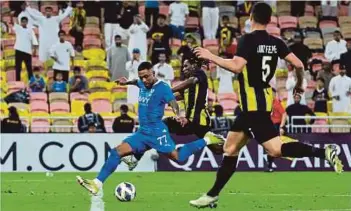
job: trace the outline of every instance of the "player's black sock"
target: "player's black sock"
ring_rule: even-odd
[[[284,143],[281,148],[281,152],[283,157],[291,157],[295,158],[308,157],[316,157],[320,158],[325,159],[325,149],[321,148],[316,148],[312,146],[303,143],[297,142],[291,142],[289,143]]]
[[[274,157],[267,155],[267,166],[270,170],[271,169],[273,164],[274,158]]]
[[[220,192],[229,180],[233,174],[235,172],[238,158],[238,156],[233,156],[235,157],[229,156],[224,156],[221,165],[218,170],[215,183],[211,189],[207,194],[209,196],[213,197],[218,196]]]
[[[142,157],[143,157],[144,153],[136,153],[138,154],[134,154],[135,160],[136,158],[139,162]]]

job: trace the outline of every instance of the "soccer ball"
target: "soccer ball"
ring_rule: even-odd
[[[116,186],[115,190],[115,194],[116,198],[120,201],[126,202],[131,201],[136,197],[136,190],[134,185],[128,182],[123,182]]]

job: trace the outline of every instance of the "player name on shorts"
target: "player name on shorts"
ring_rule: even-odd
[[[275,45],[259,45],[257,48],[257,53],[270,54],[277,54],[277,46]]]

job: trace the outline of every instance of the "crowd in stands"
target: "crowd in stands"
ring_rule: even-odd
[[[78,117],[86,113],[98,112],[105,125],[107,132],[126,131],[119,128],[122,123],[132,121],[133,125],[138,123],[134,120],[137,112],[138,88],[118,86],[114,81],[123,77],[130,79],[138,78],[137,68],[140,63],[147,60],[152,62],[157,77],[171,85],[179,83],[183,78],[181,70],[183,62],[192,55],[192,49],[200,45],[221,57],[230,58],[235,55],[238,40],[244,33],[250,33],[250,11],[255,1],[186,1],[167,1],[148,0],[144,1],[78,1],[74,2],[52,1],[1,1],[1,110],[2,118],[8,114],[8,107],[15,106],[21,117],[29,117],[22,121],[33,132],[78,132],[76,125],[80,124],[77,119],[58,118],[70,116]],[[277,100],[288,116],[309,114],[319,116],[351,114],[351,1],[279,1],[271,0],[266,2],[270,4],[275,14],[267,28],[268,33],[282,38],[303,63],[306,71],[303,83],[305,94],[297,96],[292,93],[297,80],[290,66],[280,59],[272,85],[276,91]],[[209,77],[209,108],[213,107],[218,118],[214,123],[218,125],[225,125],[227,120],[221,120],[222,116],[233,116],[233,112],[238,106],[238,83],[234,74],[212,64],[203,67]],[[17,101],[4,101],[5,97],[24,90],[30,94],[29,104]],[[86,123],[86,131],[101,131],[97,125]],[[56,127],[49,129],[49,125],[73,125],[68,128]],[[83,109],[86,102],[91,102],[91,108],[89,112]],[[297,124],[311,124],[314,122],[302,120]],[[171,109],[166,109],[166,115],[172,115]],[[317,120],[314,124],[329,124]],[[315,132],[330,132],[325,130],[311,130]],[[351,124],[347,120],[339,124]],[[112,120],[119,115],[122,119]]]

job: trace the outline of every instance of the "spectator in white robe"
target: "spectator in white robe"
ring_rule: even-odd
[[[287,106],[294,104],[294,89],[297,81],[296,76],[296,74],[294,70],[293,72],[289,72],[288,78],[286,82],[286,89],[288,92],[287,102]],[[301,99],[300,104],[306,105],[306,99],[305,94],[304,92],[301,96]],[[307,87],[307,81],[304,77],[302,87],[305,91]]]
[[[340,74],[332,78],[329,85],[329,92],[333,100],[333,112],[344,112],[351,113],[351,78],[345,75],[346,71],[345,69],[341,69],[341,70]]]
[[[149,31],[149,27],[143,22],[140,16],[141,15],[138,15],[134,16],[134,22],[130,27],[128,31],[129,31],[129,38],[128,49],[131,55],[134,48],[138,48],[140,51],[140,56],[142,60],[146,60],[147,58],[147,32]]]
[[[52,45],[60,41],[57,35],[59,31],[59,25],[62,20],[70,15],[72,11],[71,3],[69,3],[69,5],[66,9],[64,13],[57,16],[53,16],[52,14],[53,12],[53,8],[49,6],[45,8],[45,16],[37,10],[29,7],[29,5],[26,9],[26,10],[32,19],[37,22],[39,29],[39,60],[43,62],[47,61],[50,57],[50,49]]]
[[[126,70],[128,71],[129,75],[128,80],[140,79],[139,78],[138,73],[138,69],[139,65],[145,60],[142,60],[140,54],[140,50],[137,48],[136,48],[132,50],[132,59],[126,63]],[[140,89],[136,86],[128,86],[127,91],[127,103],[132,104],[134,104],[138,102],[139,90]]]
[[[159,62],[153,66],[153,69],[155,73],[155,75],[158,79],[163,81],[167,83],[167,84],[171,86],[171,83],[174,79],[174,71],[171,65],[167,64],[166,59],[167,61],[167,58],[166,53],[160,53],[158,57],[159,58]]]

